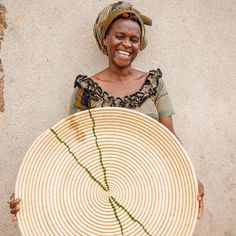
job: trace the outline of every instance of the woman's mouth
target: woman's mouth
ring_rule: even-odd
[[[118,50],[116,51],[119,56],[125,59],[129,59],[131,57],[131,53],[126,51],[120,50]]]

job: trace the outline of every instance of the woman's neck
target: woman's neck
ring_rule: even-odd
[[[121,81],[129,79],[134,73],[136,70],[131,67],[122,68],[118,68],[114,66],[110,65],[103,71],[109,76],[109,77],[115,80]]]

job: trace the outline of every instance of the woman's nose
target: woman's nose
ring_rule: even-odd
[[[131,47],[131,43],[129,39],[124,39],[122,42],[123,46],[127,47]]]

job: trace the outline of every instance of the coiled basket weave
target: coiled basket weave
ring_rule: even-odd
[[[32,236],[63,235],[98,235],[107,236],[120,235],[135,236],[139,235],[190,236],[193,232],[196,222],[198,206],[197,199],[197,183],[194,171],[188,156],[178,140],[163,126],[158,122],[141,113],[122,108],[112,108],[98,108],[81,112],[68,117],[43,133],[33,144],[24,158],[19,171],[15,190],[16,196],[21,198],[21,207],[18,217],[19,224],[22,235]]]

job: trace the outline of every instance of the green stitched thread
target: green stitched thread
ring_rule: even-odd
[[[131,219],[133,221],[137,223],[142,227],[144,231],[147,235],[151,236],[151,235],[147,230],[142,223],[133,217],[129,211],[123,206],[116,201],[114,197],[111,196],[109,199],[110,202],[110,198],[113,200],[116,205],[124,210]]]
[[[95,131],[95,122],[94,118],[93,118],[90,110],[88,110],[89,112],[90,117],[92,120],[93,124],[93,128],[92,128],[95,139],[96,146],[98,150],[100,159],[100,163],[103,171],[105,183],[106,187],[104,187],[102,183],[94,177],[90,171],[84,166],[79,162],[75,155],[70,149],[70,148],[65,142],[61,140],[57,133],[52,128],[50,129],[51,131],[59,141],[60,142],[65,145],[68,150],[69,153],[73,156],[76,161],[87,173],[91,178],[93,180],[105,191],[107,192],[109,191],[109,187],[107,179],[106,170],[106,169],[103,163],[102,157],[102,153],[97,141],[97,137]],[[114,212],[115,217],[119,224],[122,236],[124,235],[124,229],[120,220],[117,213],[115,205],[116,205],[120,208],[125,211],[132,221],[140,225],[143,229],[145,233],[149,236],[151,236],[151,235],[147,230],[142,223],[133,217],[131,213],[123,206],[119,203],[118,203],[114,197],[110,196],[109,199],[109,201]]]
[[[124,235],[123,228],[123,227],[116,211],[116,210],[115,206],[112,201],[112,197],[109,197],[109,201],[111,205],[115,215],[115,217],[119,224],[121,232],[121,235]]]
[[[98,144],[97,137],[95,130],[95,121],[93,117],[92,116],[90,109],[88,109],[90,117],[93,123],[93,127],[92,127],[94,138],[95,136],[95,140],[96,146],[98,150],[100,159],[100,163],[103,171],[105,184],[107,189],[107,191],[109,191],[109,187],[107,179],[106,170],[106,169],[103,163],[102,153],[100,148]]]
[[[73,156],[76,161],[88,174],[91,178],[93,180],[97,183],[98,183],[100,187],[102,187],[103,190],[107,191],[106,187],[104,187],[102,183],[94,177],[90,171],[87,169],[89,168],[87,168],[80,163],[73,152],[71,151],[69,146],[63,141],[62,141],[56,132],[57,131],[54,131],[51,127],[50,129],[51,131],[60,142],[65,145],[68,150],[69,153]]]

